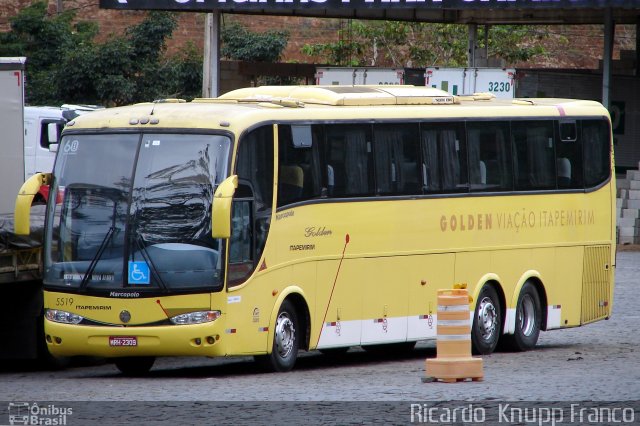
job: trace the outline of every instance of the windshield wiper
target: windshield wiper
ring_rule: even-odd
[[[119,191],[109,191],[102,188],[96,188],[95,193],[109,199],[113,202],[113,207],[111,219],[111,225],[103,239],[100,246],[91,261],[82,279],[80,286],[80,290],[84,289],[92,278],[93,273],[107,246],[110,242],[116,232],[121,229],[116,228],[116,221],[118,201],[116,197],[110,196],[110,192],[115,192],[119,194]]]
[[[88,268],[83,277],[80,285],[80,289],[84,289],[90,280],[94,270],[96,266],[108,244],[111,240],[113,236],[118,229],[113,225],[109,229],[102,241],[102,242],[96,254],[92,259],[90,263]]]

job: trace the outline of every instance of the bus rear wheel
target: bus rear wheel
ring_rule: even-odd
[[[519,294],[516,309],[516,320],[514,334],[504,336],[506,348],[516,351],[525,351],[533,349],[537,342],[541,328],[542,318],[542,310],[539,293],[532,283],[526,282]]]
[[[124,357],[122,358],[118,358],[114,361],[115,365],[124,375],[129,376],[142,376],[148,373],[152,367],[155,361],[155,357]]]
[[[282,372],[290,371],[293,367],[296,361],[299,347],[299,325],[297,313],[295,307],[289,300],[285,300],[280,307],[276,321],[274,331],[274,338],[271,353],[266,355],[256,357],[256,361],[264,368],[269,371]]]
[[[474,353],[484,355],[491,354],[495,349],[499,339],[502,328],[502,319],[500,301],[497,292],[493,286],[489,285],[484,285],[479,294],[474,313],[471,334],[472,345]]]

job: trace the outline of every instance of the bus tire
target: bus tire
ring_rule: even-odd
[[[271,353],[263,356],[256,357],[256,359],[266,370],[274,372],[284,372],[289,371],[294,367],[298,353],[300,336],[299,331],[299,324],[297,312],[292,302],[287,299],[282,304],[278,312],[274,329],[274,335]]]
[[[542,308],[539,294],[535,286],[531,282],[526,282],[522,288],[518,297],[516,308],[515,330],[513,335],[504,335],[506,347],[511,350],[518,351],[525,351],[533,349],[537,342],[541,328],[542,318]]]
[[[500,302],[497,292],[493,286],[489,285],[484,285],[480,291],[474,312],[471,334],[473,353],[483,355],[491,354],[495,349],[501,333],[502,327],[502,318]]]
[[[147,356],[141,357],[128,357],[118,358],[114,360],[115,365],[118,369],[122,373],[127,376],[144,376],[149,372],[153,365],[155,361],[155,357]]]

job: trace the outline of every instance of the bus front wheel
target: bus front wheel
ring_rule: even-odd
[[[276,320],[271,354],[256,357],[256,359],[263,367],[269,371],[285,372],[291,370],[295,364],[298,352],[299,342],[299,325],[297,313],[295,307],[289,300],[285,300],[280,307]]]
[[[541,328],[542,318],[542,311],[540,297],[536,288],[532,283],[526,281],[518,297],[518,301],[516,307],[516,320],[514,334],[505,336],[507,348],[516,351],[525,351],[533,349],[537,342]]]
[[[114,361],[115,365],[124,375],[129,376],[142,376],[148,373],[152,367],[155,361],[155,357],[124,357],[122,358],[118,358]]]
[[[497,292],[493,286],[489,285],[485,285],[480,291],[474,312],[471,334],[472,345],[474,353],[482,355],[491,354],[495,349],[499,339],[502,328],[502,319],[500,301]]]

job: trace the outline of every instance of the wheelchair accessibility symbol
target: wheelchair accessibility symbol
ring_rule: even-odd
[[[128,266],[128,280],[129,284],[143,284],[145,285],[150,284],[150,270],[148,264],[144,262],[129,261]]]

